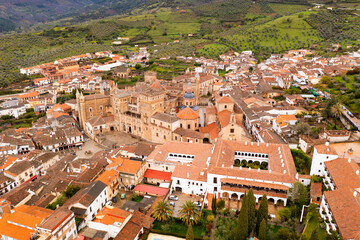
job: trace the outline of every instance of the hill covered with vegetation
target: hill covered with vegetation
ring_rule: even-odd
[[[131,8],[131,12],[121,15],[116,15],[100,19],[79,21],[75,24],[67,23],[61,24],[57,21],[49,23],[46,29],[21,33],[7,34],[0,36],[0,87],[6,87],[13,83],[20,82],[27,78],[19,73],[19,68],[31,66],[82,53],[109,50],[124,54],[129,50],[136,50],[135,46],[148,46],[154,57],[196,56],[215,57],[228,51],[235,51],[252,50],[260,60],[266,58],[272,53],[281,53],[290,49],[309,48],[317,50],[323,54],[335,54],[327,49],[334,43],[342,45],[344,49],[358,48],[360,36],[360,21],[359,12],[352,10],[329,10],[325,7],[308,10],[312,7],[308,2],[297,0],[290,2],[282,0],[277,1],[224,0],[220,1],[206,0],[170,0],[168,1],[150,1],[148,6],[140,5],[136,8]],[[112,45],[113,41],[120,37],[128,38],[128,41],[123,41],[121,45]],[[111,0],[97,1],[97,3],[106,3]],[[75,19],[70,17],[69,21]],[[81,17],[86,15],[77,15]]]

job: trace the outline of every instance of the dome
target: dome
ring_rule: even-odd
[[[195,97],[194,93],[190,92],[186,92],[184,95],[184,98],[187,99],[194,99]]]

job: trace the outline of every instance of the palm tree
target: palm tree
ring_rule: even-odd
[[[182,205],[180,210],[179,213],[180,219],[188,225],[191,224],[195,224],[201,219],[201,215],[199,210],[197,209],[199,208],[194,205],[194,202],[190,201],[187,201],[186,203]]]
[[[158,202],[152,214],[155,219],[159,221],[164,221],[164,222],[168,220],[173,214],[173,209],[170,205],[170,204],[165,201],[161,201],[159,202]]]
[[[336,119],[334,119],[335,125],[335,129],[336,127],[336,121],[342,114],[342,108],[340,104],[338,103],[337,103],[330,108],[331,115]]]

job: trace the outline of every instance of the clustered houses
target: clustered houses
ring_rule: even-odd
[[[70,210],[64,209],[50,210],[45,208],[34,206],[22,205],[11,210],[10,208],[10,204],[6,202],[1,202],[0,207],[2,213],[0,220],[0,233],[3,239],[17,239],[21,240],[38,238],[42,240],[48,239],[49,240],[56,240],[60,239],[64,240],[73,239],[77,236],[77,231],[74,214]]]
[[[278,143],[293,143],[296,145],[292,138],[294,131],[294,127],[297,121],[296,116],[295,115],[305,111],[303,108],[284,103],[280,103],[277,105],[270,103],[265,98],[260,95],[251,93],[239,87],[234,87],[230,90],[223,91],[224,95],[232,97],[237,108],[243,113],[244,125],[250,134],[259,142]]]
[[[218,139],[214,144],[197,144],[173,142],[168,142],[163,145],[157,147],[147,158],[147,165],[148,169],[165,172],[171,172],[171,191],[179,191],[186,194],[201,195],[213,194],[218,196],[219,198],[240,200],[246,191],[253,188],[257,203],[265,193],[268,197],[269,201],[278,204],[287,205],[287,193],[292,184],[299,181],[306,185],[310,184],[310,180],[308,176],[299,175],[296,171],[294,163],[288,145],[281,144],[242,142]],[[244,161],[247,163],[256,163],[262,165],[262,169],[255,169],[243,167],[239,167],[237,164]]]
[[[214,73],[218,70],[232,71],[225,74],[225,79],[235,85],[249,86],[263,82],[267,83],[268,85],[283,88],[289,88],[291,83],[293,82],[299,85],[315,84],[319,82],[321,76],[326,75],[332,76],[344,74],[349,70],[356,68],[360,65],[360,56],[359,52],[354,52],[348,55],[338,56],[330,58],[314,57],[309,57],[312,53],[308,50],[291,50],[284,54],[274,54],[262,63],[258,64],[251,51],[245,51],[241,53],[237,53],[220,55],[221,60],[217,60],[191,57],[178,57],[177,59],[185,61],[201,63],[205,71]]]

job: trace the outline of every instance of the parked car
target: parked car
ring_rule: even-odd
[[[198,201],[193,203],[195,204],[194,205],[197,207],[201,207],[203,205]]]
[[[113,202],[112,201],[108,201],[106,204],[106,205],[111,206],[112,206]]]
[[[175,195],[171,195],[170,194],[169,199],[174,201],[178,201],[179,198]]]
[[[124,192],[122,195],[121,193],[121,199],[125,199],[126,195]]]
[[[169,202],[169,205],[175,207],[175,203],[173,202]]]
[[[116,197],[113,197],[112,200],[113,203],[116,203],[117,201]]]

